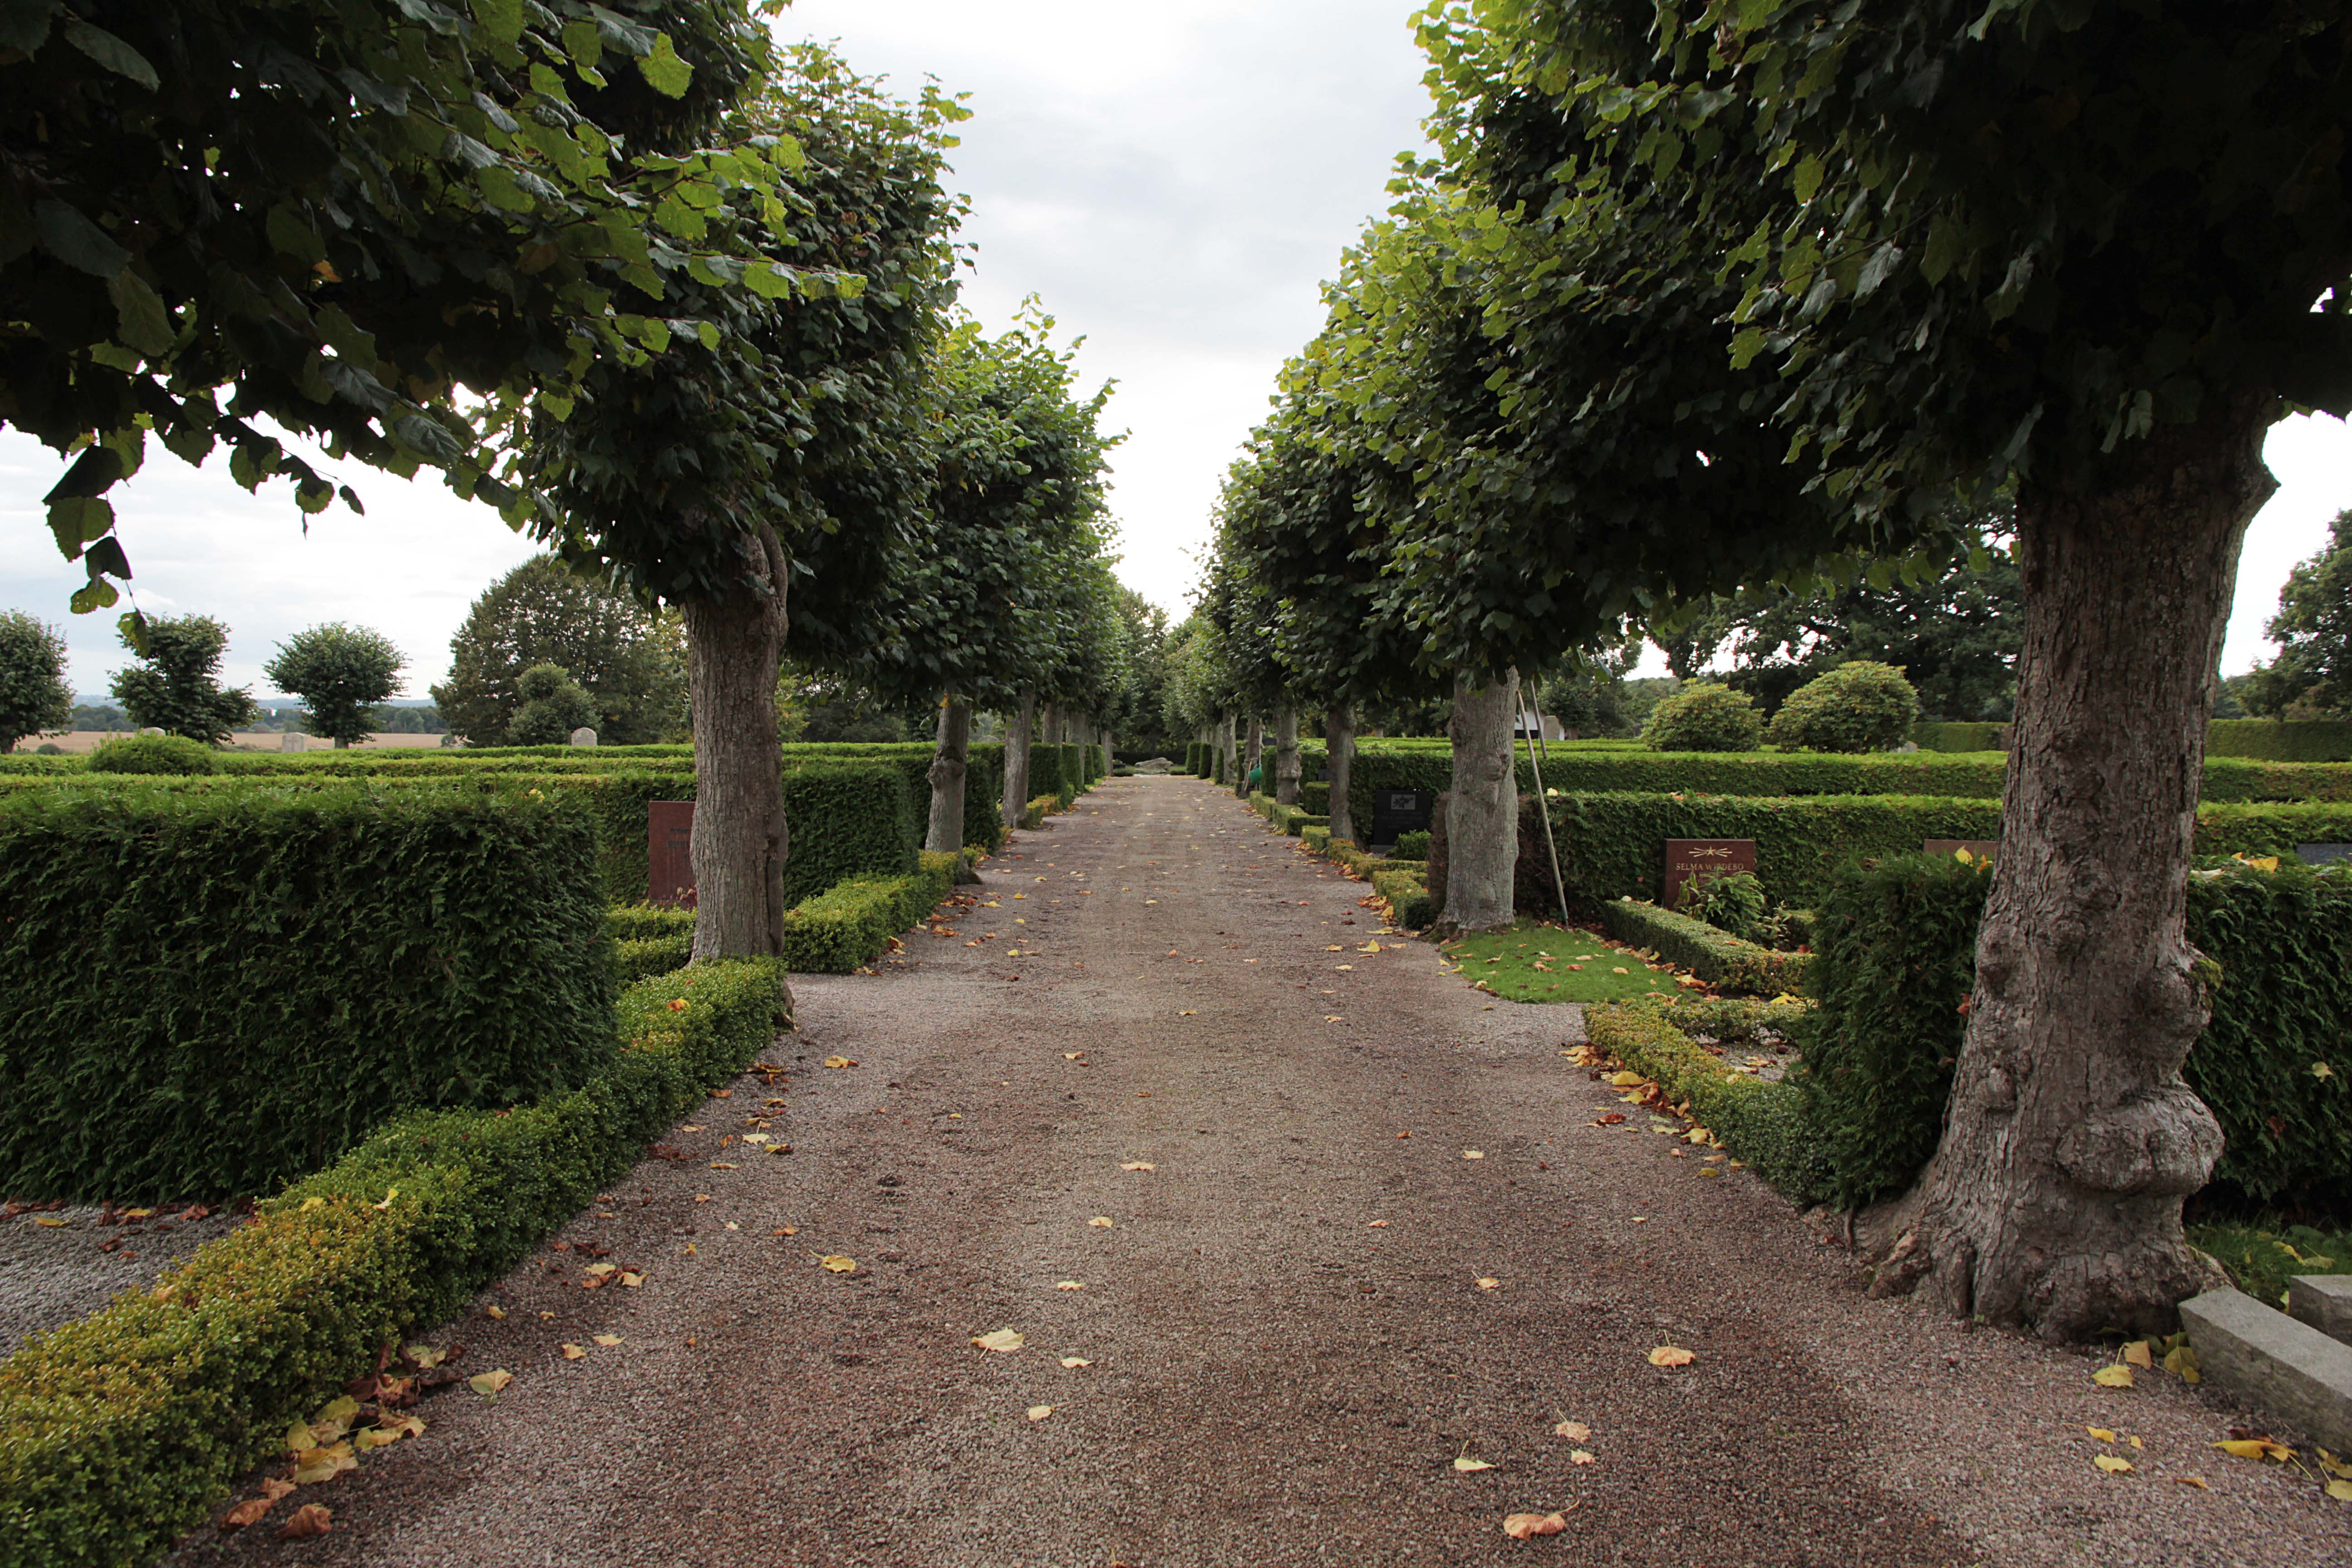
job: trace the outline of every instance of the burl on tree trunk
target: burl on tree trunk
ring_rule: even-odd
[[[1003,826],[1009,830],[1019,826],[1026,807],[1032,731],[1035,721],[1036,700],[1033,694],[1024,696],[1016,712],[1009,714],[1004,763],[1004,792],[1001,808]]]
[[[1354,843],[1355,836],[1348,794],[1351,778],[1354,735],[1353,706],[1345,702],[1332,703],[1326,715],[1327,760],[1326,772],[1329,795],[1328,825],[1332,840]]]
[[[933,852],[961,853],[964,840],[964,807],[971,721],[971,700],[950,689],[941,697],[934,761],[929,773],[932,790],[925,848]]]
[[[1475,689],[1465,679],[1457,679],[1450,732],[1453,745],[1444,914],[1446,923],[1465,932],[1494,930],[1512,925],[1519,818],[1516,773],[1511,752],[1516,671]]]
[[[1884,1256],[1874,1290],[1891,1293],[1928,1279],[1954,1313],[2031,1327],[2048,1341],[2175,1327],[2177,1302],[2212,1282],[2182,1236],[2182,1199],[2204,1184],[2223,1144],[2217,1121],[2184,1083],[2180,1068],[2209,1016],[2185,932],[2185,892],[2215,676],[2244,528],[2275,485],[2261,458],[2274,404],[2251,397],[2149,438],[2096,486],[2031,485],[2019,497],[2020,556],[2027,605],[2001,841],[1979,942],[1975,987],[1940,1150],[1905,1205],[1916,1216]]]
[[[684,604],[698,795],[689,850],[696,880],[697,914],[692,948],[694,961],[731,956],[782,956],[784,932],[783,874],[789,846],[775,715],[776,683],[787,624],[789,560],[772,529],[764,524],[748,542],[756,585],[738,584],[723,595]]]

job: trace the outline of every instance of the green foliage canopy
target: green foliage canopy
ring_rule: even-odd
[[[42,731],[66,729],[71,721],[74,707],[72,691],[65,678],[65,642],[58,631],[21,610],[0,613],[0,754],[11,751],[19,740]]]
[[[121,641],[140,661],[114,676],[110,688],[135,726],[154,728],[206,743],[215,743],[255,716],[256,707],[247,690],[221,689],[217,679],[229,629],[212,616],[191,616],[149,618],[142,629],[129,615],[121,618]]]
[[[1751,698],[1723,684],[1706,682],[1691,684],[1656,702],[1643,731],[1643,741],[1653,750],[1673,752],[1744,752],[1759,748],[1764,722]]]
[[[477,744],[500,744],[521,702],[517,685],[523,671],[539,663],[562,666],[588,692],[595,707],[594,725],[604,744],[634,745],[672,741],[684,730],[686,693],[683,634],[675,612],[648,611],[634,598],[566,566],[552,555],[541,555],[517,566],[478,596],[451,644],[451,668],[447,681],[431,690],[452,730]]]
[[[2281,595],[2279,611],[2265,626],[2266,634],[2281,647],[2279,657],[2255,673],[2247,703],[2259,716],[2314,719],[2352,719],[2352,511],[2345,511],[2331,521],[2329,545],[2294,567]]]
[[[1856,752],[1889,750],[1907,740],[1918,715],[1918,695],[1899,669],[1875,661],[1857,660],[1837,666],[1795,690],[1774,716],[1768,730],[1770,740],[1780,747],[1825,752]]]
[[[281,690],[301,698],[306,707],[305,730],[344,747],[364,738],[377,724],[376,705],[401,690],[400,672],[408,661],[388,637],[367,628],[332,622],[296,634],[264,668],[265,676]]]

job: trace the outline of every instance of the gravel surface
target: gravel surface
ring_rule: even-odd
[[[97,1206],[43,1207],[0,1219],[0,1357],[10,1353],[30,1336],[68,1323],[102,1307],[118,1295],[151,1285],[163,1271],[240,1223],[237,1215],[205,1211],[204,1218],[187,1219],[190,1205],[172,1205],[157,1210],[147,1219],[101,1223],[113,1217]]]
[[[459,1369],[516,1374],[494,1402],[457,1384],[421,1405],[429,1430],[297,1497],[333,1508],[332,1533],[304,1542],[200,1531],[175,1562],[405,1564],[920,1564],[927,1568],[1257,1568],[1265,1564],[2263,1564],[2345,1563],[2352,1514],[2305,1480],[2210,1450],[2234,1417],[2168,1378],[2115,1393],[2091,1384],[2094,1359],[1863,1297],[1849,1261],[1746,1173],[1703,1178],[1704,1154],[1646,1131],[1591,1127],[1611,1092],[1561,1056],[1580,1027],[1574,1008],[1488,1004],[1418,942],[1382,940],[1365,892],[1197,779],[1115,779],[990,863],[982,900],[874,975],[804,979],[780,1085],[749,1075],[666,1141],[684,1159],[650,1159],[479,1304],[434,1340],[463,1342]],[[583,1290],[582,1243],[647,1273],[642,1289]],[[2135,1475],[2100,1473],[2088,1425],[2142,1437]],[[1566,1533],[1528,1542],[1502,1535],[1506,1513],[1565,1510]],[[772,1095],[789,1157],[731,1142]],[[994,1354],[971,1340],[1009,1327],[1026,1345]],[[1648,1363],[1667,1343],[1696,1352],[1680,1369]]]

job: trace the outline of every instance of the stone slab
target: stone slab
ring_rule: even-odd
[[[1742,873],[1754,874],[1757,865],[1757,845],[1754,839],[1671,839],[1664,840],[1664,862],[1661,904],[1670,910],[1677,907],[1684,883],[1695,878],[1711,880],[1716,877]]]
[[[2315,1328],[2343,1343],[2352,1346],[2352,1275],[2294,1276],[2290,1282],[2288,1315]]]
[[[2352,862],[2352,844],[2339,843],[2308,843],[2298,846],[2297,855],[2305,863],[2315,866]]]
[[[2244,1402],[2278,1417],[2336,1452],[2352,1451],[2352,1348],[2235,1289],[2211,1290],[2182,1303],[2179,1310],[2204,1378]]]

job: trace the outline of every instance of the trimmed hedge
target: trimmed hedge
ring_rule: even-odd
[[[374,787],[346,781],[288,789],[257,782],[192,791],[145,782],[16,793],[0,799],[0,1188],[15,1197],[134,1200],[249,1194],[325,1165],[393,1115],[419,1109],[514,1104],[572,1088],[605,1064],[615,983],[596,872],[596,837],[585,813],[535,791]]]
[[[1374,889],[1388,903],[1395,925],[1410,930],[1421,930],[1432,925],[1437,914],[1425,882],[1425,868],[1416,871],[1401,866],[1374,870],[1370,878]]]
[[[852,878],[790,910],[785,917],[785,961],[794,973],[852,973],[887,951],[898,934],[915,925],[948,895],[961,857],[924,851],[917,872],[902,878]]]
[[[1913,725],[1912,738],[1923,751],[1954,753],[2000,751],[2000,731],[2010,726],[1993,722],[1964,721],[1923,721]]]
[[[2273,872],[2231,862],[2192,875],[2189,886],[2189,938],[2217,967],[2210,1022],[2190,1054],[2183,1076],[2220,1121],[2227,1143],[2213,1180],[2264,1203],[2289,1200],[2338,1205],[2352,1200],[2352,1016],[2343,1004],[2344,977],[2352,973],[2352,871],[2310,868],[2284,858]],[[1854,1204],[1905,1186],[1935,1150],[1966,1025],[1958,1008],[1972,989],[1977,931],[1991,874],[1952,858],[1914,855],[1843,871],[1820,915],[1819,949],[1810,987],[1822,1005],[1803,1031],[1808,1085],[1835,1195]]]
[[[1603,920],[1613,938],[1647,951],[1735,994],[1775,997],[1798,991],[1809,964],[1811,955],[1776,951],[1730,935],[1706,921],[1645,902],[1617,899],[1602,905]]]
[[[1772,900],[1805,907],[1816,906],[1838,865],[1857,856],[1882,858],[1916,852],[1928,838],[1990,839],[2000,837],[2000,803],[1994,800],[1845,795],[1786,798],[1626,793],[1582,793],[1559,795],[1549,802],[1561,866],[1572,896],[1596,904],[1621,898],[1656,900],[1663,876],[1663,845],[1667,838],[1754,838],[1758,844],[1758,876]],[[2298,843],[2352,841],[2352,805],[2333,804],[2278,805],[2217,804],[2200,809],[2196,847],[2200,855],[2294,855]],[[1523,899],[1548,892],[1549,867],[1540,879],[1523,879]],[[1540,824],[1532,824],[1535,841],[1540,843]]]
[[[1055,795],[1061,809],[1067,809],[1088,785],[1084,774],[1086,747],[1074,744],[1050,744],[1038,742],[1032,746],[1028,785],[1034,795]]]
[[[1685,1031],[1706,1033],[1725,1043],[1753,1039],[1760,1028],[1785,1029],[1801,1009],[1749,1002],[1733,1008],[1685,1002],[1677,1004],[1624,1004],[1587,1008],[1585,1022],[1590,1044],[1658,1083],[1671,1102],[1686,1105],[1691,1117],[1706,1128],[1731,1156],[1755,1170],[1768,1184],[1801,1205],[1818,1200],[1827,1181],[1801,1088],[1787,1078],[1773,1083],[1733,1070]]]
[[[614,967],[615,975],[624,985],[685,967],[691,960],[692,933],[690,930],[681,934],[615,942],[614,948]]]
[[[2263,720],[2214,721],[2209,731],[2208,753],[2211,756],[2257,758],[2270,761],[2307,763],[2352,762],[2352,721],[2284,721]]]
[[[643,1144],[756,1058],[785,1018],[782,967],[768,962],[709,964],[634,986],[620,1000],[619,1050],[608,1027],[597,1034],[606,1068],[579,1088],[509,1112],[478,1110],[413,1115],[383,1129],[331,1167],[263,1205],[254,1222],[207,1246],[153,1287],[28,1343],[0,1366],[0,1568],[97,1568],[147,1562],[210,1514],[237,1476],[282,1451],[285,1429],[374,1366],[379,1345],[446,1320],[638,1158]]]

